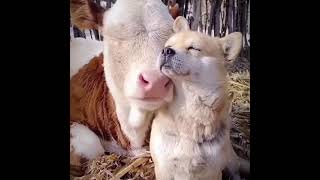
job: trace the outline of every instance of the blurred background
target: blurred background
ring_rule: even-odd
[[[227,34],[233,32],[241,32],[243,35],[243,48],[240,56],[251,60],[249,55],[250,51],[250,0],[162,0],[164,4],[168,6],[169,11],[175,16],[181,15],[185,17],[188,21],[191,29],[199,31],[215,37],[223,37]],[[96,30],[87,30],[81,31],[75,26],[70,23],[70,34],[71,38],[77,37],[88,38],[100,41],[103,40],[103,36]],[[116,0],[92,0],[97,4],[102,7],[106,9],[112,7]]]

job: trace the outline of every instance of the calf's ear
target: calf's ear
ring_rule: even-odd
[[[71,23],[78,27],[78,28],[82,30],[87,29],[96,29],[98,30],[103,24],[103,17],[105,10],[105,9],[95,3],[91,0],[70,0],[70,5]]]

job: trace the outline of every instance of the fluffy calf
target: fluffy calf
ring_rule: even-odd
[[[71,156],[91,159],[102,154],[101,148],[119,150],[118,145],[134,154],[141,151],[155,111],[172,99],[173,86],[169,78],[162,74],[156,66],[156,60],[166,41],[172,33],[172,26],[173,20],[166,6],[159,0],[117,0],[113,7],[105,12],[98,8],[89,0],[71,0],[71,15],[73,23],[81,28],[93,28],[100,29],[104,35],[103,54],[93,59],[76,74],[71,79],[71,135]],[[89,145],[97,150],[91,151]]]

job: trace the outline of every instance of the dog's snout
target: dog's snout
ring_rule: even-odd
[[[163,49],[162,52],[162,53],[164,56],[173,55],[175,54],[175,52],[172,48],[168,47],[167,47]]]

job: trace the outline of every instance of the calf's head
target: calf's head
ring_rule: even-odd
[[[171,100],[172,96],[172,84],[168,78],[162,74],[156,66],[156,60],[170,34],[172,33],[172,26],[173,20],[168,11],[161,1],[139,1],[135,2],[123,0],[119,0],[106,14],[104,18],[103,34],[106,40],[104,43],[104,53],[108,61],[103,62],[106,74],[106,79],[117,104],[121,106],[134,106],[138,108],[151,111],[155,110],[165,103]]]
[[[84,17],[81,19],[89,23],[82,23],[76,24],[88,28],[95,28],[98,26],[104,37],[104,65],[106,80],[117,107],[117,114],[119,115],[118,110],[129,109],[133,106],[144,110],[151,111],[155,110],[172,99],[173,86],[169,78],[162,74],[156,66],[157,57],[163,48],[166,41],[173,32],[172,29],[173,19],[170,15],[167,7],[159,0],[141,0],[137,1],[125,0],[118,0],[111,8],[104,12],[95,10],[94,5],[90,3],[81,4],[87,8],[82,7],[85,11],[75,7],[72,12],[71,16],[80,22],[78,16]],[[81,1],[88,2],[85,0],[72,0],[73,3]]]

